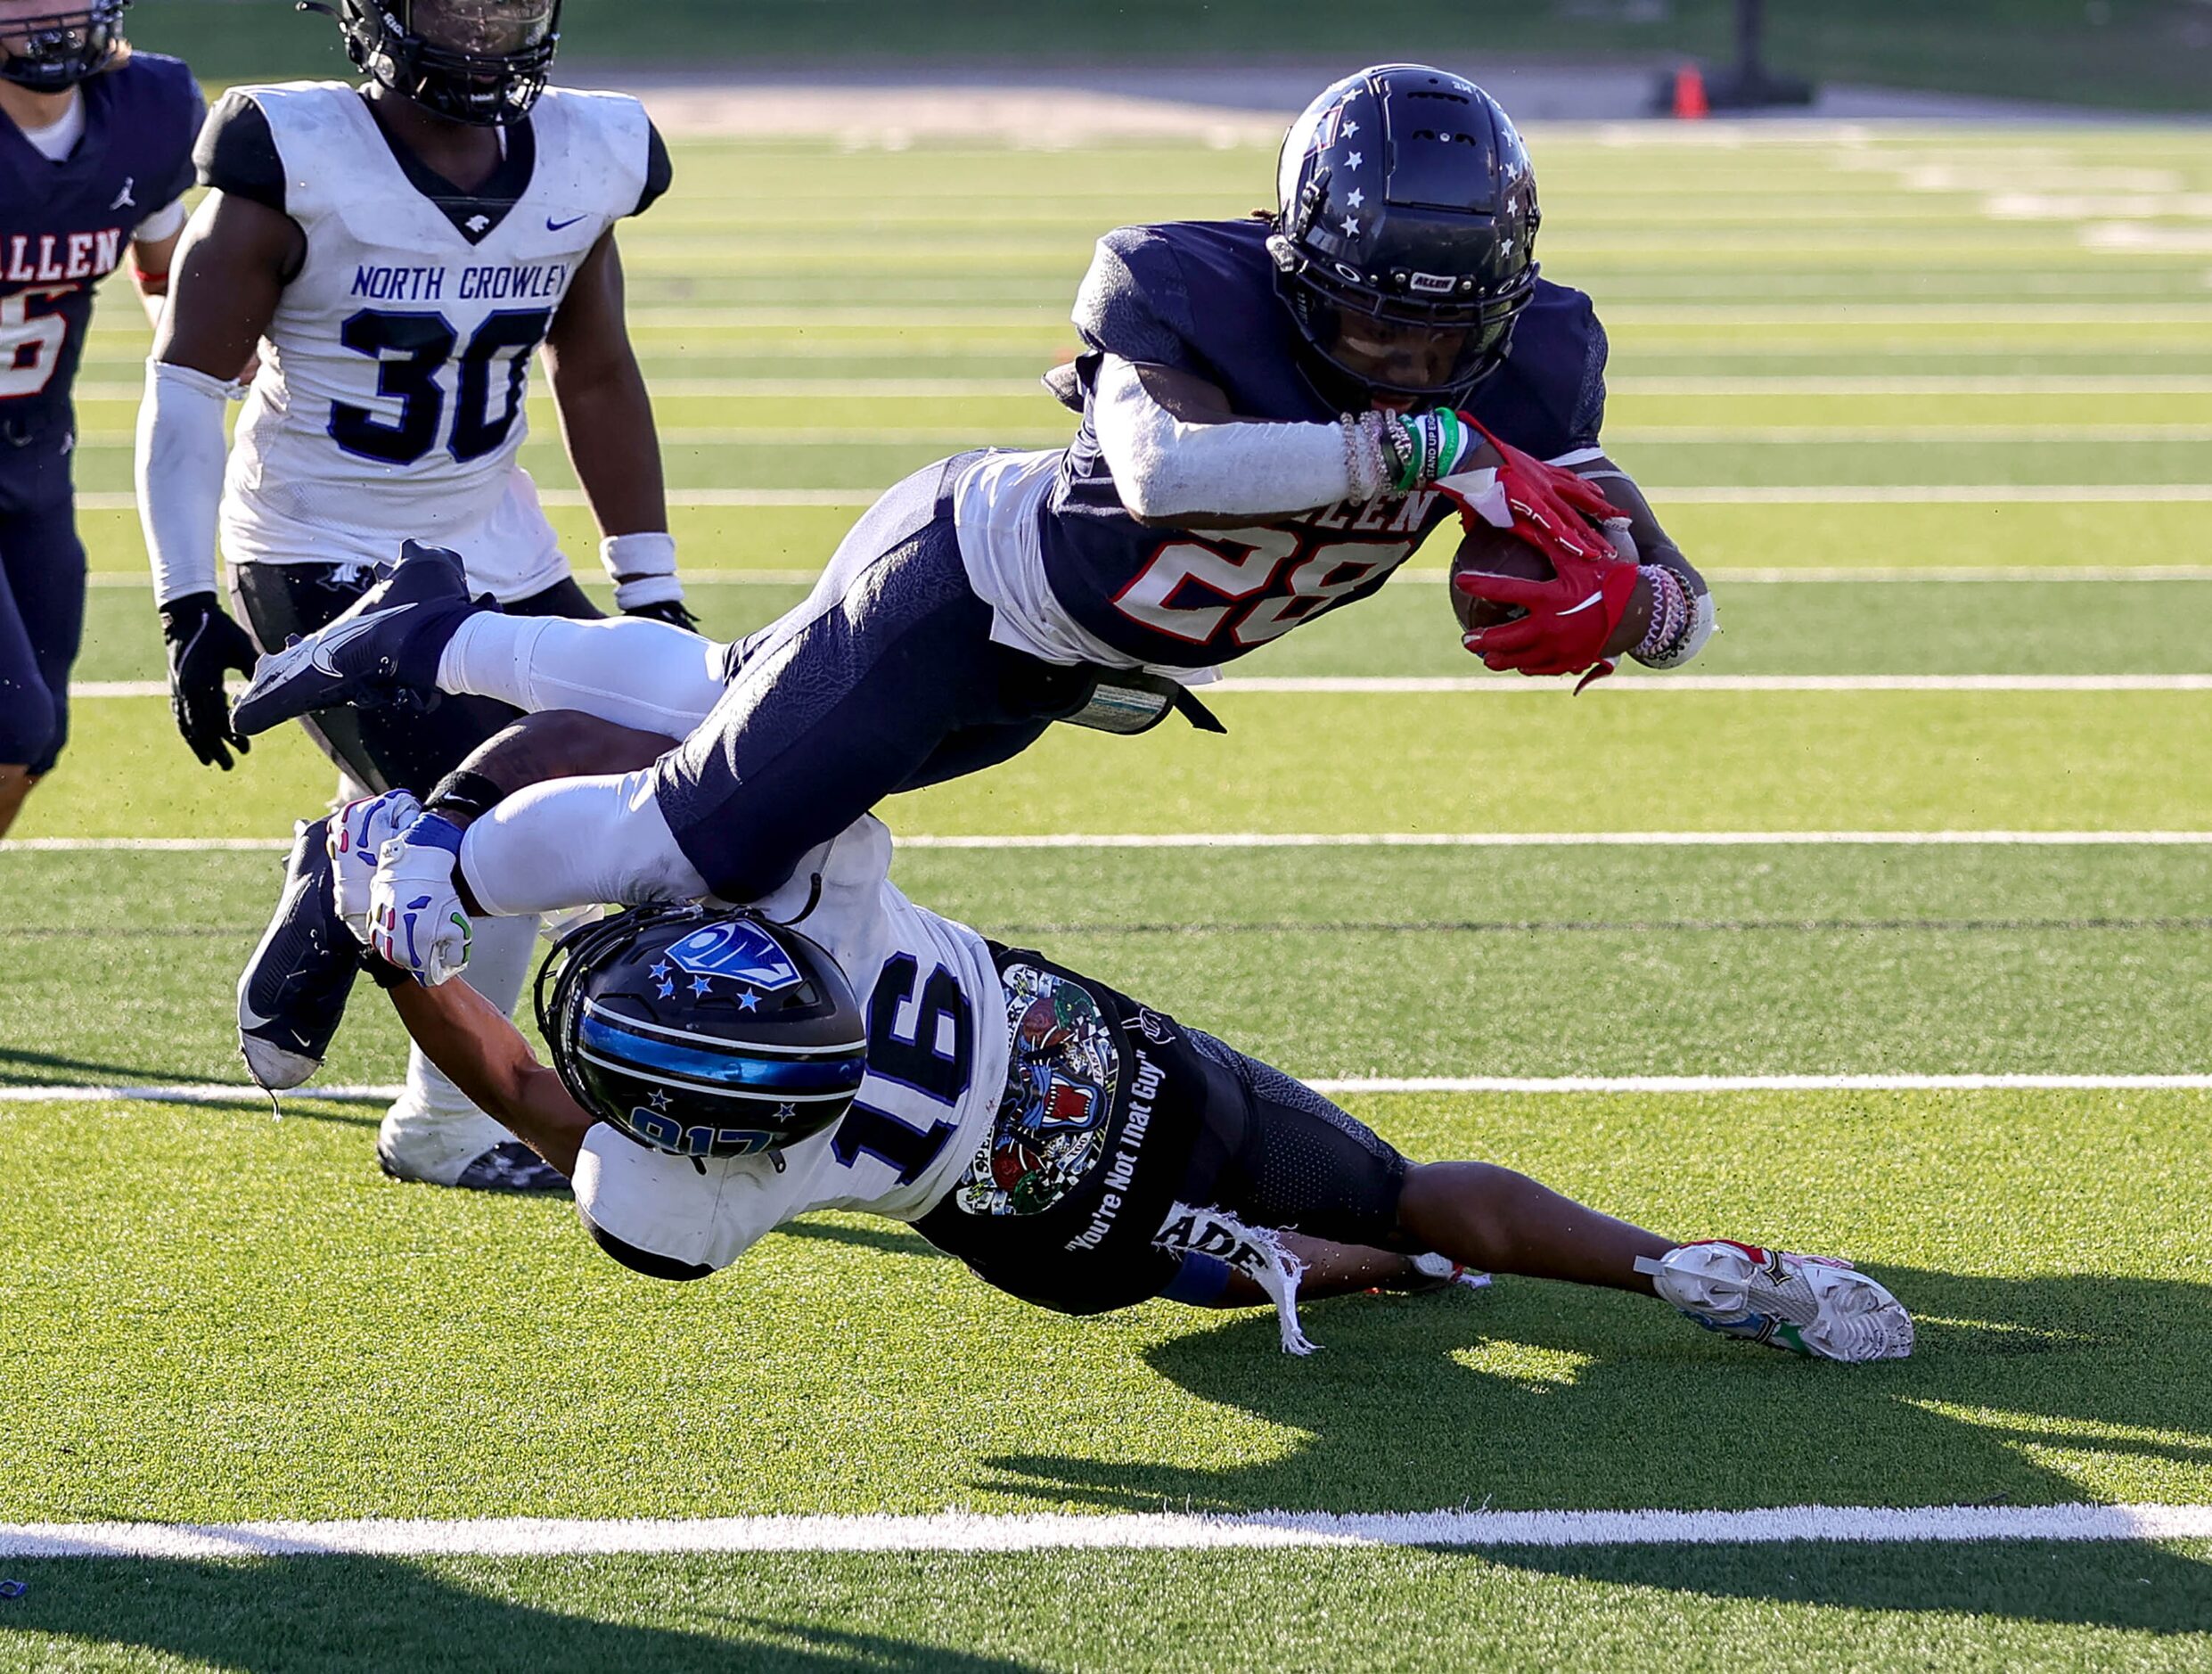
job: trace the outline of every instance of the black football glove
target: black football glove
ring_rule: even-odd
[[[692,632],[698,632],[698,620],[681,599],[630,606],[621,612],[625,615],[659,620]]]
[[[201,763],[232,770],[231,751],[247,754],[249,743],[233,729],[224,676],[229,669],[250,675],[259,654],[249,635],[224,611],[211,590],[181,596],[160,608],[168,661],[172,710],[178,730]]]

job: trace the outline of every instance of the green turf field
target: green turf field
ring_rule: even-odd
[[[926,846],[900,859],[908,892],[995,935],[1033,942],[1310,1078],[1813,1077],[1806,1090],[1351,1093],[1345,1103],[1413,1154],[1488,1156],[1656,1227],[1850,1254],[1892,1284],[1922,1324],[1914,1359],[1870,1369],[1806,1365],[1705,1336],[1638,1300],[1506,1280],[1485,1293],[1312,1305],[1313,1359],[1280,1357],[1272,1318],[1151,1306],[1088,1322],[1026,1310],[889,1223],[822,1216],[771,1236],[737,1271],[695,1287],[655,1286],[594,1254],[565,1208],[394,1186],[373,1169],[373,1097],[167,1104],[73,1095],[83,1088],[236,1082],[229,989],[274,898],[279,838],[330,795],[330,768],[287,732],[225,777],[195,767],[170,729],[127,484],[142,323],[113,295],[86,359],[81,478],[96,573],[72,751],[0,856],[0,1522],[225,1523],[315,1519],[1438,1511],[2212,1505],[2212,570],[2202,533],[2212,500],[2212,144],[2188,130],[1536,132],[1548,272],[1593,291],[1613,334],[1609,441],[1718,585],[1724,628],[1688,692],[1629,675],[1584,694],[1505,677],[1471,690],[1361,690],[1361,679],[1467,677],[1431,554],[1381,595],[1242,663],[1238,674],[1335,685],[1221,693],[1229,735],[1056,736],[997,773],[888,806],[906,837],[1609,835],[1602,845]],[[2212,1662],[2212,1541],[1611,1547],[0,1561],[0,1669],[496,1669],[2203,1668]],[[786,608],[869,495],[903,470],[979,441],[1047,446],[1069,429],[1033,378],[1069,345],[1063,311],[1095,234],[1119,220],[1242,210],[1266,189],[1261,151],[861,152],[686,142],[668,202],[624,232],[636,323],[707,622],[732,635]],[[354,1088],[397,1079],[400,1036],[365,986],[324,1079]],[[2182,1077],[2196,1086],[1880,1090],[1835,1077]],[[2110,841],[1804,842],[1817,833],[2081,833]],[[554,443],[528,455],[550,490],[574,484]],[[264,844],[194,852],[131,845],[191,837]],[[565,499],[555,513],[585,557],[588,514]],[[2042,689],[1977,689],[1960,677],[2036,677]]]

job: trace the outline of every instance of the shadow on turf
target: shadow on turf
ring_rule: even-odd
[[[746,1592],[741,1582],[717,1596],[674,1579],[640,1597],[660,1596],[709,1625],[709,1631],[598,1622],[587,1613],[605,1602],[590,1584],[609,1563],[635,1564],[642,1578],[664,1559],[571,1559],[578,1584],[571,1613],[476,1588],[517,1588],[544,1561],[511,1564],[473,1561],[456,1577],[426,1565],[378,1559],[316,1557],[226,1562],[61,1560],[9,1563],[7,1572],[29,1583],[25,1597],[0,1604],[0,1632],[45,1632],[109,1646],[129,1645],[250,1674],[301,1674],[301,1670],[443,1670],[554,1674],[556,1670],[792,1670],[796,1674],[864,1668],[897,1674],[1021,1674],[1034,1665],[875,1635],[751,1616],[732,1607],[727,1594]]]
[[[2142,1480],[2117,1497],[2156,1500],[2171,1466],[2194,1472],[2167,1497],[2200,1498],[2212,1449],[2212,1389],[2196,1357],[2212,1333],[2212,1287],[2078,1274],[2011,1280],[1888,1268],[1878,1269],[1920,1318],[1919,1349],[1911,1361],[1852,1368],[1805,1361],[1693,1331],[1663,1309],[1625,1296],[1514,1280],[1479,1295],[1343,1299],[1307,1310],[1321,1353],[1301,1361],[1281,1355],[1273,1315],[1252,1314],[1158,1342],[1145,1358],[1192,1397],[1244,1411],[1298,1434],[1282,1451],[1225,1466],[1036,1454],[998,1455],[979,1488],[1117,1509],[1424,1511],[1472,1505],[1502,1508],[2044,1504],[2089,1498],[2076,1478],[2035,1455],[2073,1454]],[[1503,1558],[1522,1567],[1596,1577],[1644,1568],[1669,1586],[1756,1596],[1798,1598],[1796,1576],[1888,1572],[1838,1559],[1790,1566],[1710,1564],[1693,1555],[1569,1550]],[[2007,1611],[2034,1619],[2153,1626],[2151,1600],[2193,1597],[2200,1623],[2212,1596],[2212,1570],[2157,1550],[2131,1547],[2151,1587],[2093,1599],[2062,1588],[2024,1588]],[[1846,1602],[1902,1609],[1981,1608],[1968,1580],[1947,1589],[1942,1564],[1930,1564],[1892,1596],[1872,1579]]]

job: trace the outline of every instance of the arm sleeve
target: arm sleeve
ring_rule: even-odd
[[[1161,518],[1194,514],[1276,516],[1356,498],[1345,433],[1337,424],[1287,423],[1188,423],[1166,412],[1145,390],[1135,365],[1110,352],[1102,357],[1091,407],[1094,428],[1124,505],[1135,517]]]
[[[287,212],[285,169],[265,111],[242,90],[233,89],[217,103],[202,127],[193,155],[201,185],[259,202],[281,213]]]
[[[178,197],[137,223],[132,233],[132,242],[138,243],[156,243],[179,234],[186,223],[187,216],[183,201]]]
[[[217,587],[216,533],[226,460],[225,414],[231,384],[190,368],[151,360],[135,434],[135,476],[141,521],[152,566],[157,604]]]
[[[648,124],[648,152],[645,183],[638,201],[631,215],[643,215],[668,192],[673,181],[673,164],[663,136],[649,119]]]

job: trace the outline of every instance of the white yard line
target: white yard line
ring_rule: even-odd
[[[2164,829],[2093,831],[1996,829],[1918,831],[1607,831],[1565,833],[1146,833],[899,834],[896,843],[908,849],[1213,849],[1344,848],[1725,848],[1770,846],[1913,847],[1995,846],[2019,847],[2212,847],[2212,831]],[[286,851],[291,841],[280,837],[88,837],[18,838],[0,841],[0,853]]]
[[[2035,484],[1669,486],[1646,483],[1651,497],[1659,505],[2055,504],[2212,504],[2212,483],[2110,484]],[[864,508],[873,505],[881,490],[827,488],[675,489],[668,495],[668,505],[679,508]],[[87,491],[75,496],[78,509],[93,512],[135,511],[135,496],[128,491]],[[539,491],[542,504],[557,508],[584,508],[587,504],[579,489],[549,488]]]
[[[797,1515],[703,1519],[570,1519],[373,1520],[193,1524],[150,1523],[0,1524],[0,1558],[119,1558],[183,1562],[279,1556],[524,1557],[684,1553],[725,1554],[870,1552],[1004,1553],[1052,1549],[1126,1550],[1757,1545],[2169,1540],[2212,1538],[2212,1506],[2071,1504],[2044,1506],[1798,1506],[1736,1511],[1439,1511],[1429,1513],[1069,1514]]]
[[[1806,583],[1885,585],[1952,584],[2158,582],[2212,580],[2212,565],[2101,565],[1799,566],[1733,567],[1725,564],[1700,567],[1708,581],[1734,587]],[[766,569],[720,569],[685,565],[682,577],[688,585],[807,587],[819,580],[820,570],[794,568]],[[86,584],[94,588],[150,591],[150,578],[136,572],[98,572],[88,577]],[[1427,566],[1400,569],[1394,580],[1438,584],[1448,578],[1446,570]]]
[[[1645,397],[1862,397],[2135,395],[2212,395],[2212,375],[2192,373],[1987,373],[1609,375],[1607,387],[1613,394]],[[1045,398],[1041,382],[1032,377],[897,377],[867,380],[833,373],[819,378],[725,376],[656,378],[651,390],[658,398]],[[95,381],[78,383],[75,393],[79,406],[104,402],[137,404],[143,392],[139,382]],[[532,422],[551,418],[551,398],[541,395],[532,401]]]
[[[1609,693],[1723,693],[2036,692],[2058,693],[2126,692],[2198,692],[2212,690],[2212,675],[2008,675],[1675,676],[1630,678],[1607,687]],[[1558,686],[1498,677],[1231,677],[1208,688],[1209,693],[1258,694],[1416,694],[1465,693],[1501,696],[1558,694]],[[69,690],[72,701],[166,698],[167,684],[157,681],[75,682]]]

